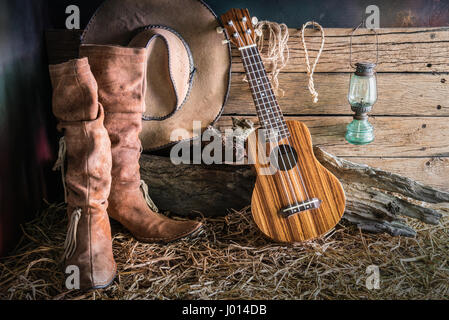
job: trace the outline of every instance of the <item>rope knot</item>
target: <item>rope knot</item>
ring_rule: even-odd
[[[316,22],[310,21],[303,25],[301,33],[302,43],[304,48],[305,54],[305,58],[307,66],[307,72],[309,79],[308,88],[313,97],[313,103],[317,104],[319,100],[318,97],[319,95],[315,88],[313,76],[320,58],[324,48],[325,42],[325,34],[324,30],[322,26]],[[305,30],[310,24],[315,28],[321,30],[321,46],[313,66],[311,66],[309,56],[309,52],[306,44],[305,37]]]

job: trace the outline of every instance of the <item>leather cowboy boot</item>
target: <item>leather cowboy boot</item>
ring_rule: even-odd
[[[84,290],[105,288],[114,280],[116,273],[116,264],[113,257],[110,223],[108,215],[106,211],[108,204],[107,200],[110,193],[112,160],[111,155],[110,139],[104,125],[104,110],[98,102],[97,84],[91,72],[87,58],[49,66],[53,89],[53,112],[58,120],[58,131],[65,133],[60,143],[60,155],[54,170],[60,168],[62,173],[66,199],[68,206],[69,225],[65,246],[64,258],[66,266],[77,266],[80,272],[80,289]],[[64,172],[65,157],[67,160],[67,171]]]
[[[193,221],[175,221],[164,216],[151,209],[152,203],[147,193],[148,187],[141,181],[139,160],[142,150],[142,146],[139,137],[142,130],[142,120],[144,109],[146,58],[146,50],[133,48],[99,45],[82,45],[80,51],[80,55],[88,58],[99,87],[99,100],[103,105],[106,111],[105,124],[111,140],[113,161],[111,194],[109,200],[110,205],[108,210],[109,216],[123,225],[141,242],[171,242],[188,236],[200,229],[203,224]]]

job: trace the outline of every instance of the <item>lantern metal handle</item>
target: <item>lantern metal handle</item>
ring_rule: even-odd
[[[353,38],[355,33],[360,27],[364,25],[364,22],[362,22],[355,28],[354,28],[351,34],[350,41],[350,65],[354,70],[355,68],[355,67],[352,62],[352,50]],[[375,33],[376,39],[377,48],[376,57],[376,63],[375,63],[377,66],[379,59],[379,36],[375,29],[367,29]]]

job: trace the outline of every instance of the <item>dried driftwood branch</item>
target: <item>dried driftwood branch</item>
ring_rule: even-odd
[[[346,192],[347,204],[345,219],[356,224],[363,230],[373,232],[385,232],[395,236],[414,236],[417,232],[406,224],[402,216],[412,217],[425,223],[435,225],[439,223],[441,216],[440,209],[449,208],[449,193],[437,190],[412,180],[392,173],[347,161],[336,157],[319,148],[314,148],[317,159],[328,169],[340,179]],[[143,155],[141,162],[142,168],[142,176],[150,186],[150,195],[161,209],[184,215],[195,213],[201,213],[207,216],[214,216],[226,214],[230,209],[240,209],[250,204],[251,196],[256,177],[250,166],[215,165],[211,166],[197,165],[182,165],[176,166],[171,163],[170,159],[156,156]]]
[[[395,236],[415,236],[415,231],[404,222],[401,216],[406,216],[414,218],[426,223],[435,225],[439,223],[441,216],[440,209],[449,206],[449,193],[440,191],[402,176],[338,158],[319,148],[313,148],[317,159],[329,170],[340,179],[346,192],[347,200],[345,219],[358,225],[362,230],[374,232],[386,232]]]

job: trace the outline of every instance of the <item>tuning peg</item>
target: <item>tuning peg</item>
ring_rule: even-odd
[[[224,28],[223,28],[219,26],[219,27],[216,28],[216,32],[219,34],[223,34],[224,32]]]
[[[223,40],[222,43],[224,45],[226,45],[230,43],[230,41],[228,40]]]
[[[242,20],[243,23],[246,23],[248,19],[246,18],[248,17],[243,17]]]
[[[255,30],[256,35],[259,37],[261,37],[263,34],[262,30],[256,29],[258,30]]]
[[[258,24],[259,20],[257,17],[253,17],[252,20],[252,24],[255,26]]]

